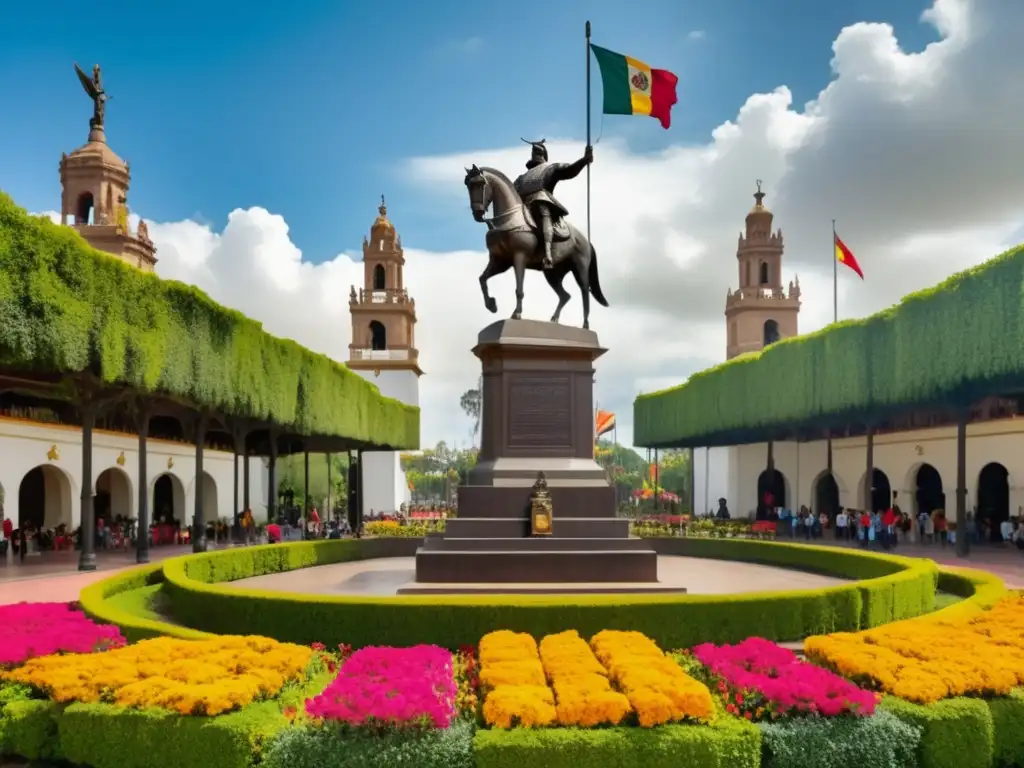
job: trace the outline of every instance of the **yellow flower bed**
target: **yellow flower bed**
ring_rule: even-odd
[[[547,686],[536,642],[531,635],[503,630],[490,633],[481,639],[479,647],[481,685],[485,691],[483,711],[484,720],[491,726],[500,728],[523,727],[542,727],[555,723],[556,713],[552,691]]]
[[[311,648],[278,642],[267,638],[224,636],[212,640],[192,641],[163,637],[97,654],[77,654],[34,658],[15,670],[0,674],[0,679],[36,687],[57,702],[108,702],[130,707],[157,707],[188,715],[215,715],[242,707],[256,700],[276,696],[286,683],[303,679],[312,654]]]
[[[590,647],[574,629],[542,638],[539,651],[544,671],[554,690],[557,703],[556,711],[559,725],[568,726],[592,727],[602,724],[618,725],[633,710],[626,696],[612,689],[606,670],[597,659]]]
[[[962,695],[1007,695],[1013,687],[1024,684],[1024,665],[1020,660],[1024,650],[1024,598],[1018,595],[1001,600],[990,611],[962,616],[960,620],[947,622],[907,621],[857,633],[842,633],[806,638],[803,649],[809,658],[829,666],[843,676],[872,685],[895,696],[922,704]]]
[[[638,632],[604,630],[592,638],[591,645],[597,658],[606,668],[611,679],[626,696],[636,713],[641,726],[646,727],[687,719],[710,721],[714,711],[710,692],[706,686],[690,677],[649,638]]]

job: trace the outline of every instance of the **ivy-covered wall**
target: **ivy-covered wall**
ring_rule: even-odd
[[[381,396],[376,387],[338,363],[290,341],[270,336],[258,322],[217,304],[196,288],[142,272],[92,248],[73,230],[28,214],[0,191],[0,367],[43,373],[75,373],[93,370],[104,382],[129,386],[141,392],[166,394],[217,410],[220,414],[265,420],[298,434],[347,438],[397,449],[419,448],[419,409]]]
[[[638,446],[716,446],[779,439],[800,429],[839,427],[915,407],[962,406],[989,396],[1024,391],[1024,245],[973,269],[954,275],[939,285],[904,297],[900,304],[865,319],[840,322],[815,333],[784,340],[759,353],[745,355],[699,373],[677,387],[636,397],[634,405],[634,444]]]

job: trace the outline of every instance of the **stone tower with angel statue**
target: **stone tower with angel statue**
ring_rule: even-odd
[[[127,199],[131,177],[130,166],[107,145],[105,130],[105,109],[109,97],[103,86],[101,67],[95,65],[90,76],[75,63],[75,70],[82,87],[93,103],[93,113],[89,121],[88,140],[84,145],[61,157],[60,176],[62,190],[61,223],[75,228],[90,245],[144,271],[153,271],[156,263],[155,249],[144,221],[140,220],[135,232],[131,232]]]

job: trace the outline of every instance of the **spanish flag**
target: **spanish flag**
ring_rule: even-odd
[[[614,413],[598,410],[596,414],[595,423],[596,436],[598,437],[615,429],[616,423]]]
[[[601,71],[604,90],[603,114],[651,116],[659,120],[663,128],[668,129],[671,123],[671,109],[677,102],[676,88],[679,78],[669,70],[654,69],[640,61],[597,46],[591,45]]]
[[[837,261],[849,267],[863,280],[864,275],[853,253],[843,242],[837,235],[834,235],[835,255]]]

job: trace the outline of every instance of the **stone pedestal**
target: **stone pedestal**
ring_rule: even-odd
[[[657,555],[643,539],[630,539],[628,521],[616,518],[615,492],[594,457],[594,413],[593,390],[594,361],[605,352],[593,331],[536,321],[504,320],[484,328],[473,351],[481,361],[483,370],[482,442],[478,463],[470,474],[468,484],[459,488],[458,518],[448,521],[444,535],[429,537],[416,556],[416,581],[421,584],[522,583],[619,583],[654,584],[657,580]],[[552,501],[552,535],[530,537],[530,493],[540,471],[545,474]]]

